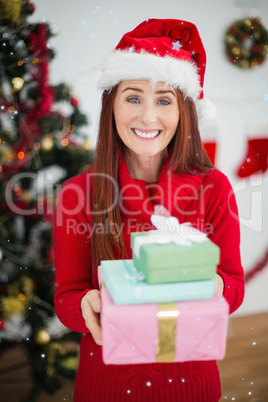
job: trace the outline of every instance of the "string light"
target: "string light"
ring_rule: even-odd
[[[89,140],[86,140],[83,145],[83,149],[88,150],[91,148],[91,144]]]
[[[24,64],[22,60],[18,61],[18,66],[22,66]]]
[[[75,131],[75,127],[76,129],[75,125],[71,124],[73,125],[69,125],[67,129],[70,133],[71,132]]]
[[[18,159],[23,159],[25,155],[23,151],[20,151],[17,156],[18,156]]]
[[[47,135],[43,140],[42,138],[41,145],[42,149],[46,150],[44,151],[49,151],[53,148],[54,144],[52,140],[52,136],[51,135]]]
[[[16,77],[12,78],[11,82],[13,86],[11,93],[12,91],[12,93],[17,92],[21,90],[24,84],[24,80],[20,77]],[[17,110],[16,112],[15,110],[14,114],[18,114]]]
[[[62,146],[67,146],[69,144],[69,140],[65,138],[65,139],[62,140],[61,143]]]
[[[39,150],[40,148],[40,143],[35,143],[33,147],[35,150]]]

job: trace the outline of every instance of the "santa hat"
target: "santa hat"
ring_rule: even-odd
[[[140,79],[150,80],[153,85],[160,80],[168,85],[179,88],[185,96],[194,100],[196,107],[199,120],[200,123],[214,118],[216,113],[216,108],[208,99],[204,99],[203,92],[204,77],[206,64],[206,53],[197,29],[195,25],[189,22],[175,19],[148,19],[140,24],[133,30],[125,34],[116,47],[114,52],[105,57],[101,64],[102,74],[98,83],[98,88],[104,90],[109,90],[123,80]]]

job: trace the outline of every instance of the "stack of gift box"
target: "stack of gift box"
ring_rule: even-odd
[[[101,321],[103,344],[103,360],[105,364],[124,364],[170,362],[182,362],[192,360],[207,360],[222,359],[225,353],[229,307],[227,302],[219,293],[215,286],[215,276],[220,254],[219,248],[208,239],[206,235],[188,224],[180,225],[176,218],[153,214],[151,220],[157,229],[149,232],[137,232],[131,234],[131,243],[134,259],[122,260],[102,261],[98,270],[101,293]]]

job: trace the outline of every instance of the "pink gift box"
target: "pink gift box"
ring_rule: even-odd
[[[101,286],[101,320],[103,344],[102,351],[104,364],[134,364],[164,362],[170,362],[170,359],[165,360],[165,353],[159,351],[162,336],[159,332],[160,324],[159,307],[157,303],[137,305],[115,305],[106,288]],[[202,360],[219,360],[224,358],[226,346],[229,306],[225,299],[216,290],[214,295],[211,299],[183,301],[175,303],[177,315],[175,323],[173,342],[174,346],[173,361],[178,362]],[[168,325],[168,333],[164,336],[172,337],[172,328]],[[99,280],[102,281],[100,269],[99,270]]]

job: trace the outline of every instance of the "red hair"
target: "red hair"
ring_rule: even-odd
[[[94,208],[93,221],[96,225],[100,224],[107,228],[107,222],[113,233],[104,233],[98,234],[93,231],[92,240],[92,252],[94,273],[96,276],[96,269],[102,259],[114,259],[116,255],[120,255],[122,259],[127,256],[123,234],[119,232],[121,225],[121,217],[118,203],[111,208],[116,196],[115,191],[119,188],[115,186],[111,178],[117,183],[120,172],[118,172],[118,162],[120,151],[125,147],[116,130],[115,122],[113,112],[114,100],[117,92],[118,84],[109,91],[104,91],[102,97],[102,105],[99,128],[99,134],[96,146],[93,168],[94,173],[98,174],[94,176],[93,191],[93,202]],[[180,173],[197,174],[203,174],[209,171],[213,167],[202,143],[199,132],[197,115],[194,102],[189,98],[185,98],[180,90],[176,89],[180,117],[176,132],[169,146],[173,150],[169,166],[170,170]]]

